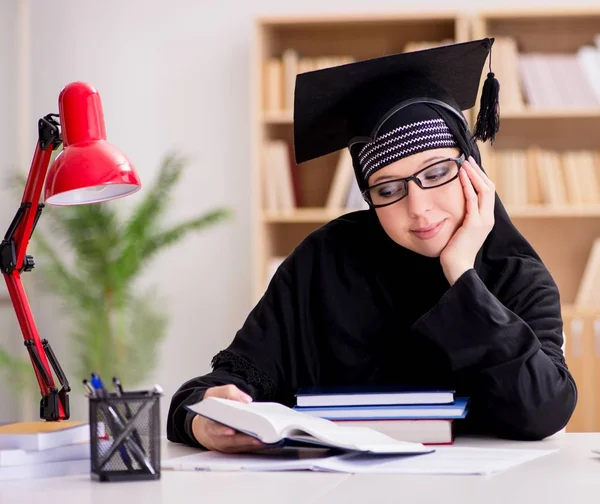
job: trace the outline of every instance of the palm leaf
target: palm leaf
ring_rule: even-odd
[[[37,233],[35,240],[37,252],[44,257],[45,264],[41,271],[47,283],[41,285],[48,291],[57,293],[70,305],[78,306],[84,308],[95,302],[94,297],[90,294],[90,290],[94,287],[71,271],[60,258],[43,233]]]
[[[227,210],[221,209],[217,209],[194,219],[189,220],[176,225],[166,230],[158,232],[151,236],[143,246],[140,251],[140,256],[142,260],[147,261],[156,253],[160,250],[181,240],[187,234],[191,231],[202,229],[228,217],[230,214]]]
[[[156,231],[152,234],[148,233],[148,236],[144,240],[139,242],[137,248],[127,248],[115,263],[115,267],[118,271],[119,276],[123,278],[130,278],[140,273],[144,265],[148,264],[151,257],[162,249],[179,241],[190,232],[200,230],[216,223],[229,217],[231,214],[227,209],[216,209],[200,216],[180,223],[166,230]]]
[[[128,238],[128,246],[135,246],[135,243],[145,236],[157,223],[158,218],[162,215],[170,200],[172,192],[180,178],[185,167],[186,162],[185,159],[170,152],[164,159],[159,170],[157,179],[146,191],[146,195],[126,223],[124,231],[124,236]]]

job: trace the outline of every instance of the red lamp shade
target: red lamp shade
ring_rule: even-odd
[[[53,205],[75,205],[101,202],[122,197],[138,191],[141,187],[141,182],[133,166],[122,152],[107,142],[102,106],[99,94],[93,86],[82,82],[75,82],[66,86],[61,92],[59,98],[59,112],[63,144],[63,149],[49,168],[45,183],[45,203]]]

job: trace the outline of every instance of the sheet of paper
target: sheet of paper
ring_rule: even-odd
[[[323,460],[332,457],[330,450],[302,448],[303,449],[283,448],[285,449],[273,449],[259,452],[244,454],[228,454],[217,452],[204,451],[190,455],[161,461],[161,469],[165,469],[189,471],[279,471],[302,470],[314,470],[317,464]]]
[[[332,471],[354,473],[428,474],[440,474],[487,475],[504,471],[543,456],[548,455],[558,450],[509,449],[483,448],[466,448],[454,446],[447,447],[437,447],[435,453],[400,458],[391,456],[387,457],[374,457],[361,454],[347,454],[330,458],[319,463],[319,467]]]
[[[161,465],[163,469],[198,471],[287,471],[306,470],[351,473],[458,475],[488,475],[498,473],[550,454],[558,450],[471,448],[448,446],[438,448],[432,453],[406,456],[351,453],[340,455],[333,455],[331,451],[315,449],[274,449],[259,453],[239,454],[227,454],[216,452],[204,452],[163,461]]]

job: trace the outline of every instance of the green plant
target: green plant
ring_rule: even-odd
[[[142,188],[143,197],[124,218],[120,218],[118,201],[97,204],[56,208],[46,207],[42,215],[43,225],[38,225],[32,239],[33,253],[48,291],[59,296],[69,321],[69,347],[73,352],[72,376],[79,381],[94,371],[105,377],[119,376],[122,382],[128,386],[140,383],[152,372],[156,362],[156,351],[158,344],[165,335],[168,319],[164,304],[154,293],[159,289],[151,288],[141,292],[135,283],[151,259],[166,248],[179,242],[188,234],[215,224],[231,215],[227,209],[217,209],[166,228],[161,221],[171,202],[173,190],[179,182],[187,162],[178,155],[169,154],[162,161],[157,178],[151,186]],[[29,360],[16,359],[0,349],[0,368],[17,380],[22,380],[25,365],[29,374],[34,375]],[[65,244],[59,246],[62,254],[57,253],[56,238]],[[18,176],[20,189],[24,186],[25,178]]]

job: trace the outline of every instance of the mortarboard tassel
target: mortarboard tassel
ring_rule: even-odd
[[[475,128],[474,137],[484,142],[489,139],[492,144],[499,129],[499,91],[500,87],[499,83],[491,69],[491,48],[489,59],[490,70],[484,83],[480,103],[480,107]]]

